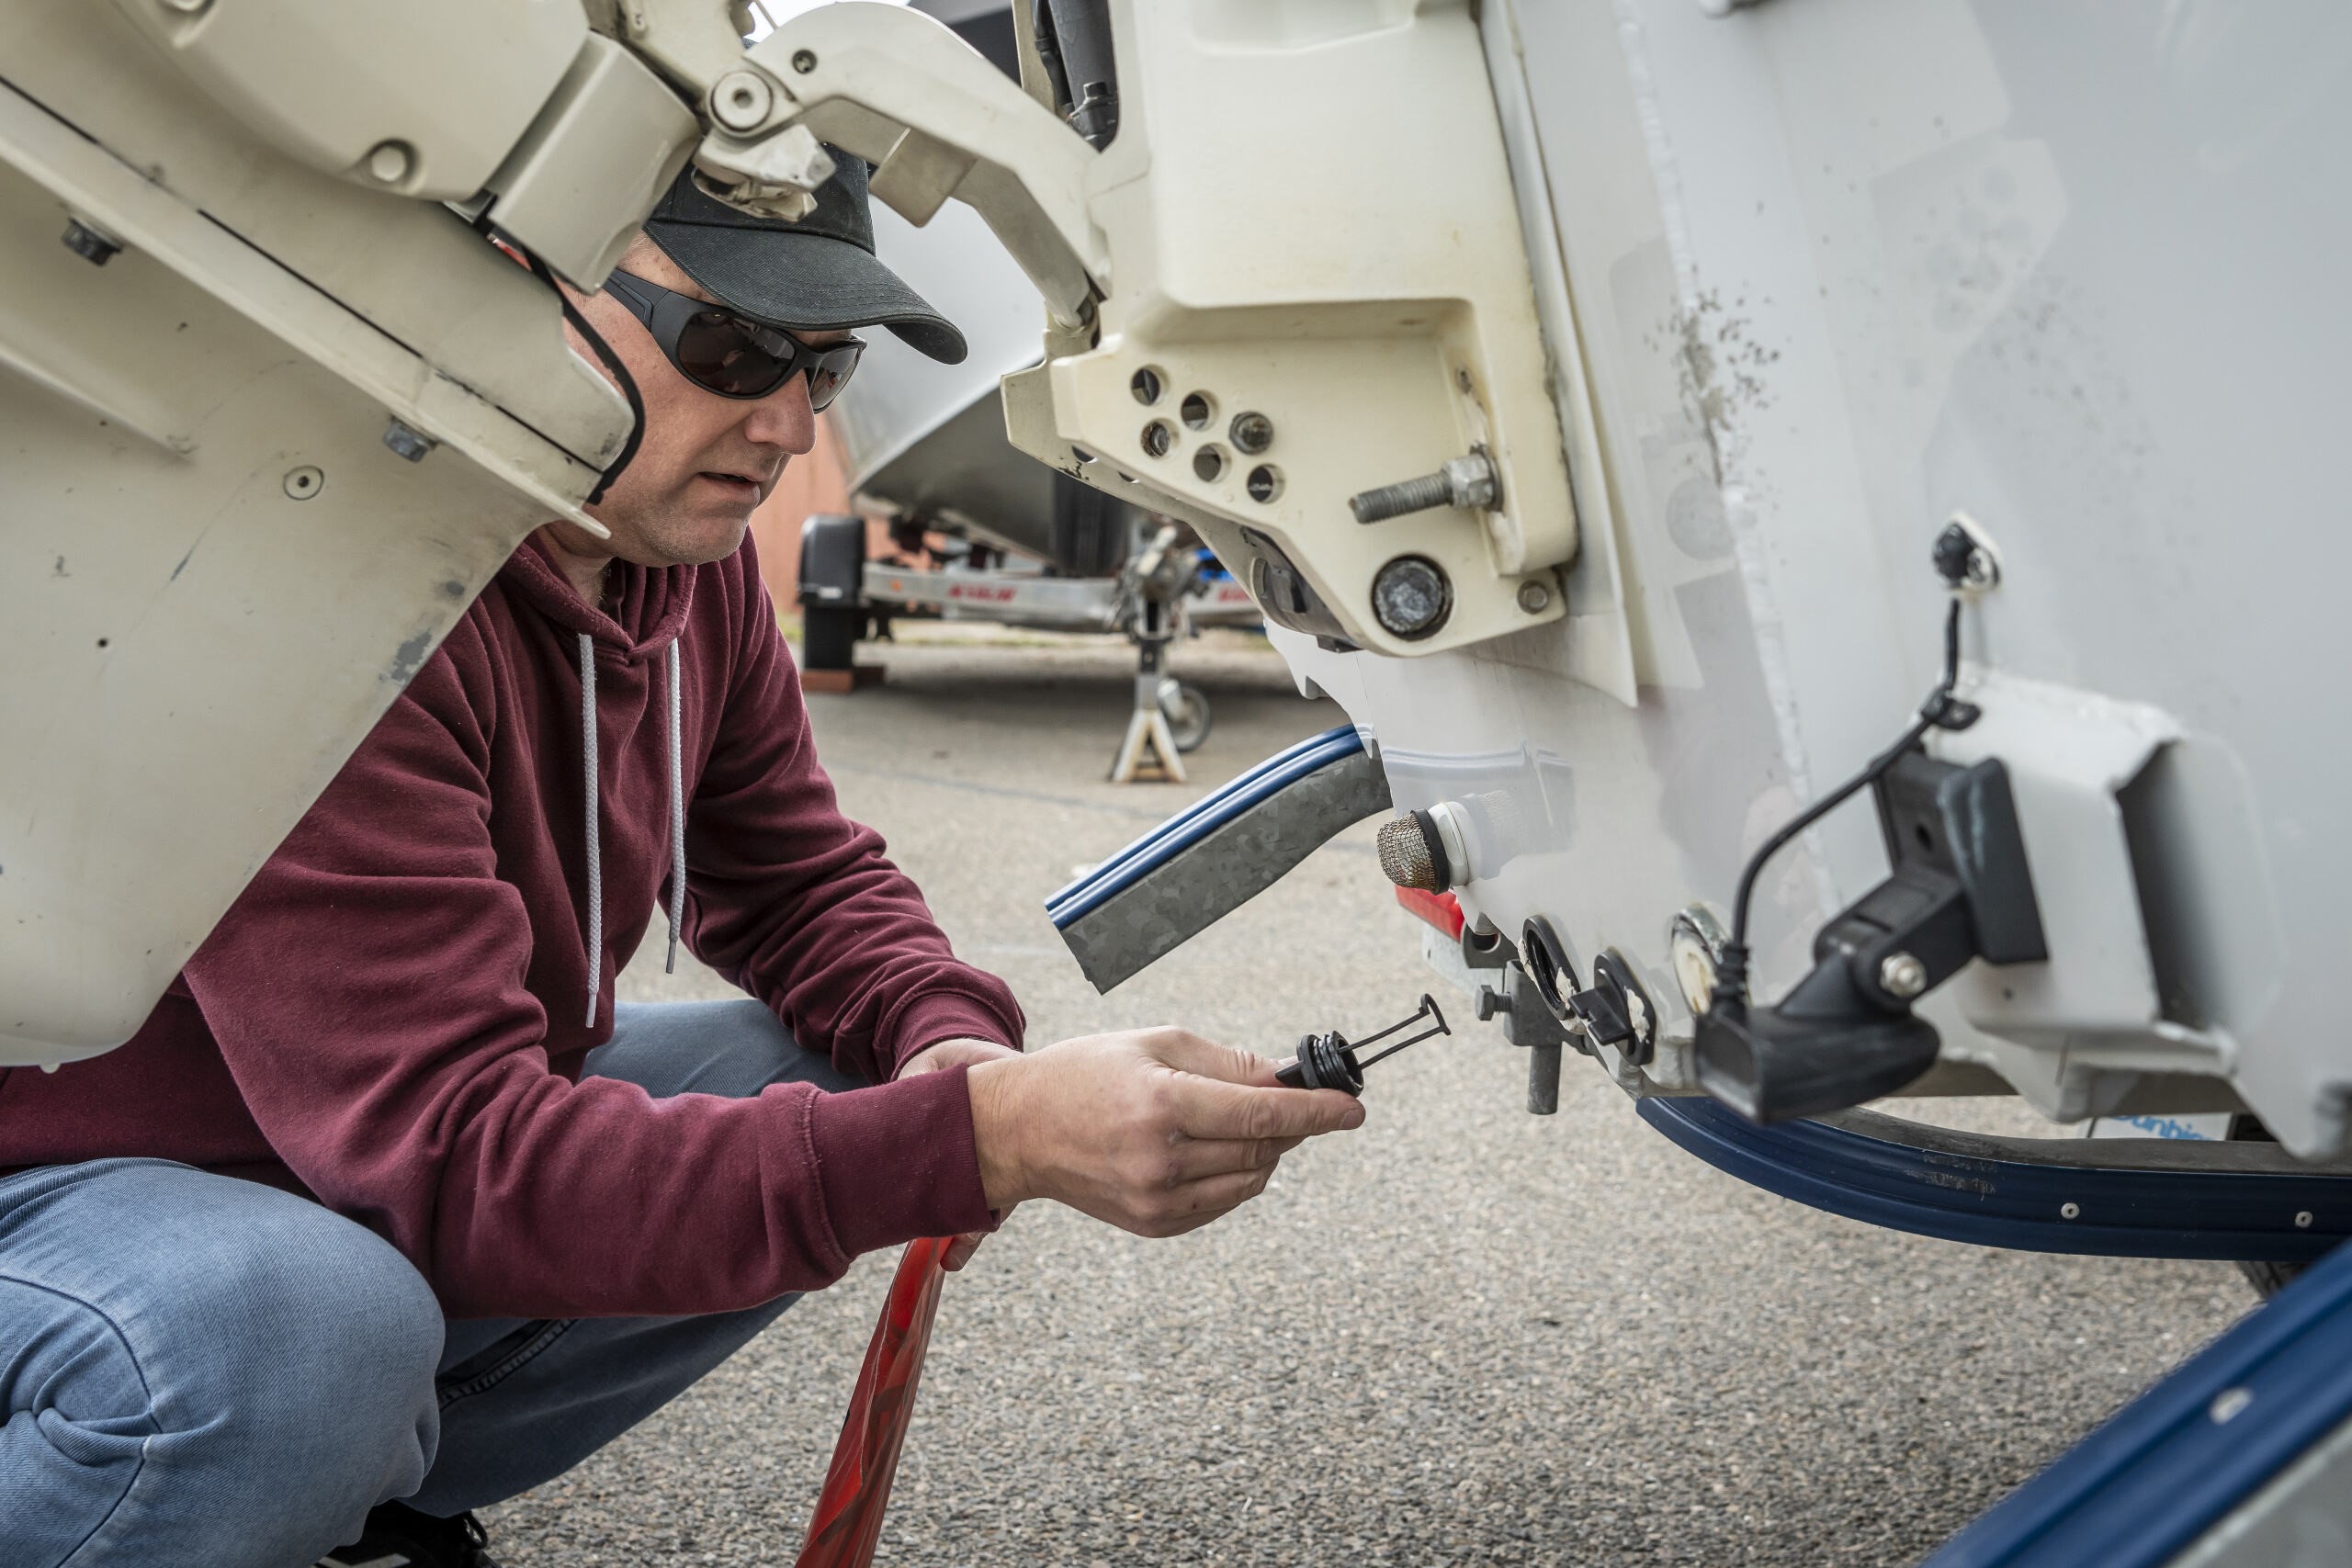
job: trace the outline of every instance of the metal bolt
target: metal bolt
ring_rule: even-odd
[[[2313,1223],[2314,1217],[2312,1211],[2298,1211],[2294,1218],[2294,1224],[2298,1229],[2309,1229]]]
[[[1235,415],[1228,427],[1229,437],[1236,448],[1247,454],[1257,455],[1266,451],[1273,442],[1274,429],[1271,420],[1261,412],[1244,412]]]
[[[78,220],[70,220],[62,241],[68,248],[96,265],[103,265],[123,248],[120,243],[98,230]]]
[[[1173,430],[1165,421],[1152,421],[1144,427],[1141,436],[1141,446],[1149,457],[1158,457],[1166,456],[1172,446],[1174,440]]]
[[[1490,509],[1499,505],[1499,485],[1495,466],[1483,448],[1476,448],[1467,456],[1448,461],[1437,472],[1361,492],[1351,499],[1350,507],[1359,524],[1370,524],[1442,506]]]
[[[811,73],[816,68],[818,63],[817,55],[811,51],[804,49],[796,51],[791,58],[792,68],[797,73],[803,74]]]
[[[438,444],[434,439],[419,432],[395,417],[390,422],[382,438],[385,446],[394,453],[411,462],[418,462]]]
[[[324,476],[322,469],[314,466],[304,465],[291,469],[283,477],[283,492],[290,499],[305,501],[317,495],[322,488]]]
[[[1505,994],[1492,987],[1480,985],[1474,998],[1476,1018],[1484,1021],[1510,1011],[1509,1002]]]
[[[1522,612],[1532,615],[1539,614],[1548,607],[1551,601],[1551,591],[1540,581],[1530,581],[1521,583],[1517,592],[1516,601]]]
[[[1883,989],[1892,996],[1901,999],[1909,999],[1925,991],[1928,973],[1920,960],[1906,952],[1887,954],[1879,967],[1879,980]]]
[[[1374,616],[1383,628],[1402,638],[1416,639],[1433,634],[1450,615],[1452,596],[1450,581],[1439,565],[1420,556],[1403,556],[1385,564],[1376,574],[1371,593]]]
[[[2060,1211],[2062,1218],[2071,1221],[2079,1218],[2081,1212],[2079,1203],[2070,1201],[2062,1204]]]
[[[764,120],[773,109],[773,92],[763,76],[749,69],[739,69],[724,73],[712,87],[710,100],[713,116],[727,129],[741,132],[753,130]]]

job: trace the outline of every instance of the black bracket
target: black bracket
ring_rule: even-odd
[[[1935,760],[1916,750],[1898,759],[1872,785],[1892,868],[1889,876],[1826,924],[1814,941],[1815,967],[1776,1005],[1754,1006],[1719,987],[1716,1001],[1696,1021],[1695,1042],[1698,1079],[1707,1092],[1757,1122],[1770,1122],[1845,1109],[1897,1090],[1935,1064],[1939,1043],[1935,1029],[1912,1012],[1912,1003],[1976,958],[2002,964],[2045,959],[2047,948],[2006,769],[1996,758],[1965,767]]]

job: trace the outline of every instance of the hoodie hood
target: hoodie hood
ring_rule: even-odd
[[[575,635],[586,635],[609,658],[634,664],[655,658],[678,638],[690,613],[697,569],[686,567],[649,568],[623,561],[615,562],[615,589],[603,610],[589,605],[557,568],[539,536],[534,532],[502,569],[499,579],[544,617]]]

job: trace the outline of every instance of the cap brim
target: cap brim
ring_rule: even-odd
[[[968,350],[962,333],[871,254],[846,241],[821,234],[781,232],[656,220],[647,222],[646,231],[666,254],[712,295],[741,312],[790,329],[822,332],[883,324],[920,353],[944,364],[961,363]]]

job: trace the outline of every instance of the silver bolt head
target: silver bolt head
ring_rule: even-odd
[[[1246,411],[1233,416],[1228,428],[1228,434],[1234,446],[1245,454],[1257,455],[1268,450],[1273,439],[1274,430],[1271,420],[1260,412]]]
[[[1899,952],[1886,955],[1879,967],[1879,980],[1883,989],[1892,996],[1906,1000],[1922,993],[1926,987],[1927,973],[1921,961],[1910,953]]]
[[[1437,564],[1419,556],[1405,556],[1385,564],[1376,574],[1372,592],[1373,609],[1379,625],[1392,635],[1411,640],[1430,635],[1443,624],[1451,609],[1451,584]]]
[[[437,445],[435,441],[395,418],[390,422],[382,438],[385,446],[409,462],[418,462]]]
[[[2060,1211],[2063,1219],[2073,1220],[2078,1218],[2081,1213],[2080,1205],[2076,1202],[2070,1201],[2062,1204]]]
[[[1521,583],[1516,597],[1517,604],[1523,612],[1532,615],[1540,614],[1549,606],[1552,595],[1550,590],[1542,582],[1531,581]]]

